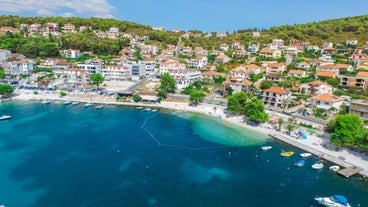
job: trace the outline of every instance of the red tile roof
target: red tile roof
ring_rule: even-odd
[[[263,91],[266,92],[280,94],[287,94],[287,91],[280,87],[272,87]]]
[[[331,71],[317,71],[315,75],[317,76],[324,77],[335,77],[335,73]]]
[[[340,98],[340,97],[328,94],[322,94],[320,95],[319,95],[312,97],[312,99],[326,102],[338,102],[343,101],[343,98]]]

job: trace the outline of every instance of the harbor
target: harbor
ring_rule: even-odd
[[[339,156],[337,157],[330,153],[326,153],[326,151],[319,150],[315,147],[310,147],[307,145],[302,143],[303,140],[297,140],[281,133],[279,133],[275,132],[268,135],[272,137],[273,138],[279,140],[286,143],[294,146],[305,151],[309,152],[322,159],[329,161],[338,165],[339,165],[345,169],[338,170],[338,174],[339,174],[347,178],[348,178],[356,174],[360,174],[365,177],[368,176],[368,172],[352,163],[348,162],[345,157]],[[361,162],[366,162],[362,160]]]

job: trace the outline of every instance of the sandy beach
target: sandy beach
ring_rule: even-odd
[[[206,104],[200,104],[196,106],[191,106],[187,103],[183,102],[178,102],[164,101],[160,103],[151,104],[128,102],[117,102],[113,96],[104,96],[92,94],[69,94],[64,97],[60,97],[58,93],[44,93],[34,94],[27,91],[18,91],[12,99],[17,100],[29,101],[32,100],[47,100],[68,101],[91,102],[95,103],[96,105],[100,104],[132,105],[131,106],[157,107],[181,111],[199,113],[220,118],[227,122],[239,125],[239,126],[265,134],[273,134],[275,138],[282,137],[282,141],[312,153],[322,159],[328,160],[344,167],[353,166],[357,166],[364,169],[359,173],[365,176],[368,176],[368,156],[350,150],[344,149],[340,151],[336,151],[334,146],[330,145],[327,138],[320,137],[315,134],[308,134],[307,139],[299,139],[285,134],[285,131],[277,131],[274,126],[267,124],[262,124],[256,127],[245,123],[242,116],[238,116],[226,117],[225,110],[226,107]]]

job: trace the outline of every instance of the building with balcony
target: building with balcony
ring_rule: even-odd
[[[82,69],[76,68],[69,68],[64,71],[63,76],[64,84],[71,85],[72,85],[77,88],[81,86],[82,86],[88,82],[88,75],[86,71]]]
[[[280,87],[273,87],[263,91],[263,102],[265,106],[267,106],[275,108],[284,108],[284,107],[290,99],[291,97],[291,93],[288,91]]]
[[[102,67],[101,73],[107,81],[117,81],[115,82],[126,81],[131,80],[131,69],[130,67],[126,65],[122,66],[109,65],[103,68]]]
[[[318,80],[312,82],[301,84],[299,92],[302,93],[304,92],[305,95],[318,96],[316,95],[327,94],[332,94],[333,90],[333,87],[330,85],[324,82]]]
[[[351,102],[349,108],[349,114],[355,114],[361,117],[362,119],[367,120],[368,120],[368,101],[366,100],[355,100]]]

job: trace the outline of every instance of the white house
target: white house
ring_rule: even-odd
[[[333,90],[333,87],[330,85],[324,82],[318,80],[311,82],[302,84],[300,87],[300,91],[298,92],[303,92],[303,90],[305,94],[308,95],[314,96],[324,94],[332,94]]]
[[[300,78],[306,77],[307,73],[306,75],[306,71],[302,70],[289,70],[288,75],[289,76]]]
[[[343,98],[329,94],[320,94],[322,95],[318,95],[311,98],[312,102],[312,105],[316,108],[320,108],[329,109],[332,107],[339,109],[340,107],[343,103]]]
[[[175,61],[171,60],[173,61],[169,61],[163,62],[161,63],[159,69],[160,74],[166,73],[170,70],[181,70],[186,69],[186,65],[181,63],[177,61]]]
[[[68,68],[70,69],[66,69],[63,74],[63,79],[65,84],[70,84],[75,86],[76,87],[82,86],[88,82],[88,76],[87,72],[82,69],[76,68]]]
[[[88,74],[89,75],[91,75],[97,73],[101,73],[101,68],[103,67],[103,63],[97,59],[89,59],[91,60],[87,60],[86,63],[83,63],[77,64],[78,68],[81,69],[85,70]]]
[[[67,50],[63,50],[63,56],[67,57],[68,58],[79,58],[81,54],[80,55],[80,50],[68,49]]]
[[[191,59],[188,63],[189,67],[194,68],[202,68],[206,65],[208,64],[208,60],[206,56],[202,55],[197,55],[195,59]]]
[[[225,90],[229,87],[231,87],[234,93],[241,92],[241,91],[245,92],[249,92],[251,88],[252,82],[244,78],[238,77],[228,78],[224,83],[224,90],[227,91]]]
[[[285,102],[289,100],[291,96],[291,93],[288,91],[280,87],[272,87],[268,89],[263,91],[263,102],[265,106],[268,106],[276,108],[283,108],[285,103]]]
[[[275,74],[280,74],[285,71],[285,64],[283,63],[270,63],[266,65],[266,74],[272,73]]]
[[[28,74],[34,69],[34,65],[33,61],[25,59],[26,60],[22,60],[9,62],[9,69],[5,69],[5,72],[9,72],[6,74],[17,75],[24,74]]]
[[[130,67],[126,65],[117,66],[111,65],[105,66],[107,67],[102,68],[101,73],[107,81],[115,81],[117,82],[131,80],[131,69]]]
[[[179,69],[175,70],[171,69],[168,71],[171,76],[173,76],[176,81],[178,89],[182,89],[186,87],[190,85],[189,84],[197,80],[199,80],[202,78],[201,73],[199,70],[195,69]]]
[[[147,76],[151,75],[155,73],[156,62],[154,60],[150,60],[146,59],[142,61],[139,61],[139,64],[141,64],[145,65],[146,76]]]
[[[11,53],[11,51],[3,49],[0,49],[0,61],[7,60]]]
[[[307,70],[311,68],[309,67],[311,67],[309,63],[302,61],[304,62],[300,62],[296,64],[296,67],[302,69],[306,69]]]
[[[248,46],[248,52],[251,53],[257,53],[259,50],[259,46],[260,48],[259,44],[252,44]]]

